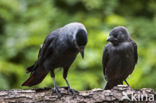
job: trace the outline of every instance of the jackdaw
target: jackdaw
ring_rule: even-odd
[[[41,82],[49,72],[50,72],[53,82],[55,92],[60,96],[61,96],[61,94],[58,88],[55,83],[55,76],[54,69],[60,67],[64,68],[63,69],[63,77],[65,80],[68,86],[68,92],[75,93],[73,89],[71,89],[71,88],[66,78],[67,78],[67,74],[70,67],[79,52],[81,55],[83,59],[84,55],[84,50],[87,43],[88,42],[87,31],[84,25],[80,23],[76,22],[73,23],[70,23],[58,29],[54,30],[51,34],[47,36],[41,48],[40,49],[38,56],[38,60],[31,66],[27,68],[27,73],[31,72],[31,74],[29,78],[21,85],[24,86],[32,86],[37,84]]]
[[[107,82],[105,87],[104,90],[111,89],[115,86],[119,84],[123,84],[123,80],[124,81],[129,85],[127,81],[126,80],[127,77],[132,73],[137,62],[138,57],[137,52],[137,44],[132,40],[128,31],[125,27],[121,26],[120,26],[113,28],[113,29],[109,34],[109,36],[107,40],[108,41],[110,42],[106,45],[104,49],[102,62],[103,66],[103,71],[105,78]]]

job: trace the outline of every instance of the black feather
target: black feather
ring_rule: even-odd
[[[49,35],[46,38],[41,48],[40,49],[38,56],[38,60],[36,61],[34,65],[33,65],[26,70],[29,72],[31,72],[31,74],[29,78],[26,82],[24,82],[23,86],[32,86],[37,84],[41,82],[50,70],[51,74],[54,73],[54,69],[59,67],[63,67],[64,71],[64,79],[65,77],[66,79],[68,70],[76,57],[80,49],[79,48],[81,45],[85,47],[85,44],[86,46],[88,40],[87,36],[87,32],[86,29],[83,24],[79,23],[71,23],[54,31]],[[51,76],[54,77],[54,74]]]
[[[135,42],[131,39],[129,34],[126,28],[120,26],[115,28],[110,32],[109,37],[107,41],[110,41],[105,47],[103,54],[103,58],[102,62],[103,66],[103,70],[105,77],[105,78],[107,82],[105,89],[112,89],[114,85],[115,86],[122,83],[128,76],[129,75],[133,72],[135,65],[137,62],[138,57],[137,52],[137,46]]]

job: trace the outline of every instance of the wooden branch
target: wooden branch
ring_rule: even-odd
[[[147,103],[155,103],[156,101],[156,94],[153,89],[148,88],[144,88],[139,90],[134,90],[131,88],[124,85],[119,85],[110,90],[106,90],[96,89],[85,91],[81,91],[74,96],[73,95],[68,93],[66,87],[59,88],[62,94],[62,97],[58,97],[53,91],[53,89],[49,88],[38,89],[26,90],[17,89],[9,90],[4,90],[0,91],[0,103],[17,102],[24,102],[31,103],[29,102],[42,103],[96,103],[94,102],[98,103],[103,102],[101,103],[108,102],[113,102],[118,103],[122,101],[124,103],[128,103],[131,101],[138,103],[138,102],[142,103],[143,101]]]

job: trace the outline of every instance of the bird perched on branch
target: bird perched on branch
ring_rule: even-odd
[[[109,34],[109,36],[107,40],[108,41],[110,42],[105,46],[103,54],[103,58],[102,62],[103,66],[103,71],[105,78],[107,82],[105,87],[104,90],[111,89],[115,86],[119,84],[123,84],[123,80],[124,81],[129,85],[126,79],[133,71],[137,62],[138,57],[137,52],[137,44],[132,40],[128,31],[125,27],[121,26],[120,26],[113,28],[113,29]]]
[[[60,96],[61,96],[61,94],[55,82],[55,76],[54,69],[60,67],[64,68],[63,69],[63,77],[65,80],[68,86],[68,91],[74,93],[74,92],[73,88],[72,90],[67,80],[67,74],[70,67],[79,52],[81,55],[83,59],[84,55],[84,50],[87,43],[88,42],[87,31],[84,25],[80,23],[75,22],[65,25],[65,26],[55,30],[51,34],[47,36],[41,48],[40,49],[38,56],[38,60],[31,66],[27,68],[27,73],[31,72],[31,74],[29,78],[21,85],[24,86],[32,86],[37,84],[41,82],[50,71],[51,76],[53,81],[54,87],[55,92]]]

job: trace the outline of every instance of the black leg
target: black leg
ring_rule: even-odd
[[[57,94],[60,98],[61,96],[61,94],[57,86],[56,85],[55,80],[55,76],[54,71],[50,71],[51,76],[53,81],[54,89],[54,90]]]
[[[71,93],[75,95],[75,93],[76,95],[75,90],[71,89],[71,88],[67,79],[66,80],[67,76],[67,75],[69,68],[65,67],[67,68],[64,68],[63,75],[64,80],[65,78],[66,83],[68,86],[68,93]]]
[[[129,87],[133,90],[134,90],[129,84],[126,79],[124,80],[125,82],[128,86]]]
[[[126,79],[124,80],[127,85],[130,86]]]

